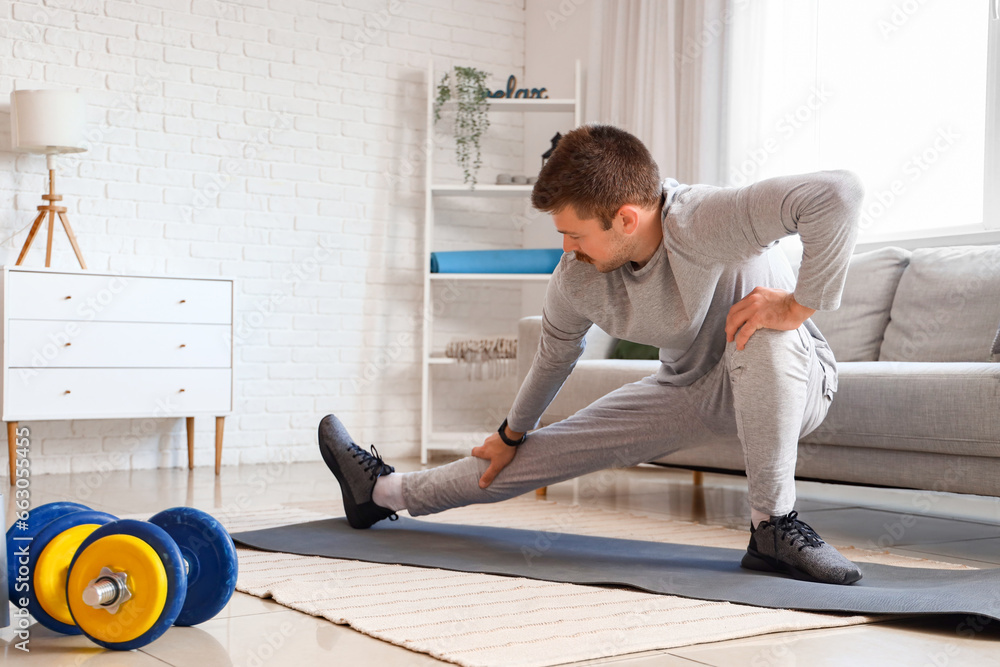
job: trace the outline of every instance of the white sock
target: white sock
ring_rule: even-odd
[[[761,522],[765,521],[770,519],[770,515],[759,511],[755,509],[751,508],[751,521],[754,528],[757,528]]]
[[[380,476],[376,481],[373,491],[372,499],[375,504],[393,511],[400,511],[406,509],[402,493],[402,473],[392,473],[386,476]]]

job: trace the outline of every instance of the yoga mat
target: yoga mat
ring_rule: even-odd
[[[549,274],[553,272],[563,254],[563,249],[513,249],[505,250],[431,252],[431,273],[508,273],[512,274],[529,273],[540,273]]]
[[[805,582],[778,575],[740,569],[741,550],[481,526],[436,524],[402,517],[396,522],[384,521],[367,530],[352,530],[343,517],[233,534],[235,542],[266,551],[524,577],[555,582],[597,585],[623,585],[646,591],[705,600],[725,601],[769,608],[811,611],[894,614],[973,614],[1000,620],[1000,569],[964,570],[916,569],[866,563],[859,564],[865,578],[849,587]]]

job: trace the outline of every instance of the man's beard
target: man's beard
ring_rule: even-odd
[[[604,262],[598,263],[592,258],[578,250],[574,252],[575,258],[579,261],[593,265],[600,273],[610,273],[620,268],[630,261],[631,251],[632,249],[627,241],[623,240],[619,241],[616,238],[616,244],[610,258]]]

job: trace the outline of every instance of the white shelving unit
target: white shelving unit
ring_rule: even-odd
[[[434,211],[434,198],[444,196],[481,197],[528,197],[532,191],[532,185],[509,185],[477,184],[474,189],[469,185],[458,183],[438,183],[434,181],[433,164],[434,147],[433,142],[434,123],[433,108],[436,91],[436,81],[433,63],[429,63],[427,74],[427,88],[425,202],[423,301],[424,305],[422,359],[421,462],[426,463],[430,451],[468,451],[475,434],[459,432],[435,432],[432,423],[432,367],[455,364],[456,360],[445,357],[443,351],[432,350],[432,337],[434,322],[432,289],[437,281],[524,282],[547,282],[551,274],[439,274],[430,272],[430,255],[433,250],[435,218]],[[578,60],[575,66],[574,97],[545,99],[503,99],[490,101],[489,112],[548,112],[573,114],[573,128],[581,125],[582,109],[581,65]]]

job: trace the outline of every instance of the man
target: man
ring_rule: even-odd
[[[540,344],[532,365],[502,426],[467,458],[432,470],[402,474],[356,445],[337,418],[329,414],[318,427],[321,453],[340,483],[348,519],[354,528],[364,528],[405,508],[415,517],[473,503],[494,502],[603,468],[641,464],[683,448],[730,438],[740,441],[745,455],[751,513],[751,538],[741,566],[827,583],[850,584],[862,578],[859,570],[796,516],[794,478],[797,441],[823,422],[837,387],[836,363],[828,345],[809,317],[817,310],[837,309],[855,239],[863,190],[856,176],[842,171],[776,178],[738,189],[662,181],[649,152],[637,138],[612,126],[590,125],[567,133],[543,168],[531,195],[534,207],[551,214],[566,250],[546,291]],[[594,322],[612,336],[659,347],[661,366],[655,375],[617,389],[566,420],[531,432],[584,350],[584,336]],[[797,282],[779,249],[771,249],[782,236],[798,233],[805,248]]]

